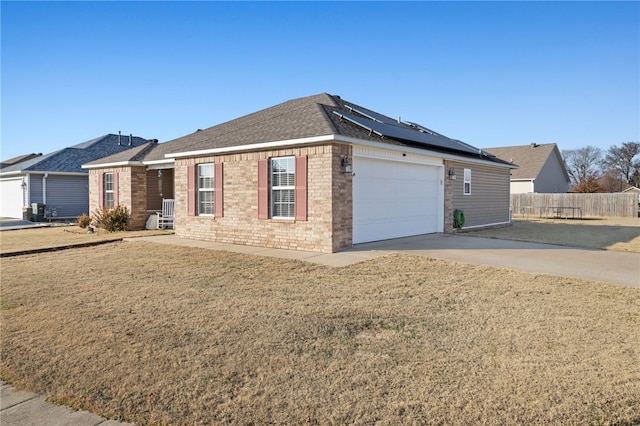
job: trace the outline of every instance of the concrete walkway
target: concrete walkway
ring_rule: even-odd
[[[103,418],[85,411],[74,411],[64,406],[54,405],[46,402],[41,395],[20,391],[3,381],[0,396],[0,425],[5,426],[94,426],[120,426],[133,425]]]
[[[169,235],[136,238],[131,240],[144,240],[157,243],[227,251],[289,259],[296,259],[334,267],[341,267],[372,259],[392,253],[405,253],[459,262],[500,267],[532,273],[538,273],[603,282],[640,288],[640,253],[631,253],[577,248],[572,247],[446,234],[431,234],[370,243],[360,244],[341,252],[330,254],[246,246],[184,239]]]

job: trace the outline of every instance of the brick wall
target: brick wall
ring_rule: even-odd
[[[327,144],[315,146],[183,159],[175,160],[175,232],[178,237],[256,246],[323,252],[329,253],[351,246],[351,175],[341,172],[340,157],[350,153],[348,145]],[[258,219],[257,193],[258,175],[258,160],[283,156],[307,156],[308,212],[306,221],[265,219]],[[224,217],[187,216],[187,167],[192,164],[224,163]]]
[[[129,208],[131,214],[130,219],[129,226],[131,230],[144,229],[149,214],[146,210],[146,201],[147,175],[145,166],[137,166],[135,167],[122,167],[99,169],[93,169],[89,171],[89,208],[91,212],[99,208],[100,203],[99,182],[102,178],[104,173],[118,173],[118,204]]]

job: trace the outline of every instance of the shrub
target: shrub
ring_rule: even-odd
[[[85,229],[91,224],[91,219],[87,214],[83,213],[83,214],[77,217],[77,222],[79,227]]]
[[[130,213],[126,206],[118,206],[114,209],[95,209],[92,215],[92,221],[96,227],[104,229],[109,232],[123,231],[128,230],[128,226]]]

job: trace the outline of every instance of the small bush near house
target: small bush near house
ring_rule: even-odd
[[[91,219],[87,214],[83,213],[82,215],[78,216],[77,221],[79,227],[85,229],[91,224]]]
[[[128,226],[130,213],[127,207],[123,206],[118,206],[114,209],[96,209],[92,214],[91,220],[98,228],[102,228],[109,232],[124,231],[128,230]]]

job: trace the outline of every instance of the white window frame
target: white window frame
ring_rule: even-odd
[[[114,173],[108,172],[103,174],[103,189],[104,193],[102,194],[103,198],[103,207],[106,209],[111,209],[115,208],[114,191]]]
[[[471,169],[469,169],[465,168],[463,172],[464,176],[463,183],[463,194],[466,195],[471,195]]]
[[[199,216],[214,216],[215,212],[215,167],[214,163],[197,164],[197,212]]]
[[[270,217],[276,219],[295,219],[295,156],[289,156],[287,157],[275,157],[270,159],[270,213]],[[291,201],[279,201],[281,194],[290,194]],[[276,172],[277,163],[284,163],[285,167],[284,172]],[[290,206],[285,210],[290,210],[284,214],[283,209],[285,205]],[[293,176],[286,176],[288,174]]]

